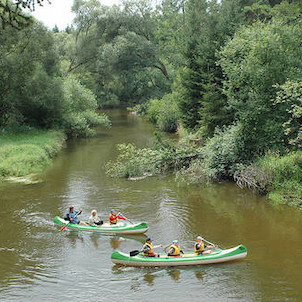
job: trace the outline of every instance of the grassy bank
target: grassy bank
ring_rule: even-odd
[[[302,208],[302,151],[294,151],[282,156],[275,153],[269,153],[265,156],[260,158],[252,164],[248,166],[242,167],[236,176],[237,180],[240,184],[260,192],[268,194],[269,198],[277,204],[285,204],[296,207]]]
[[[52,130],[30,130],[16,133],[0,134],[0,178],[3,178],[13,176],[24,176],[41,171],[44,168],[49,164],[51,159],[57,154],[62,147],[65,137],[64,131]]]

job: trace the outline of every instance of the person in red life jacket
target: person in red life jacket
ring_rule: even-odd
[[[185,253],[182,251],[178,240],[173,240],[172,244],[169,248],[167,256],[178,256],[179,258],[181,252],[183,254]]]
[[[113,208],[110,212],[111,214],[109,215],[109,219],[110,225],[117,224],[117,223],[119,219],[124,220],[125,220],[127,219],[121,216],[120,217],[120,213],[117,214],[115,210]]]
[[[212,251],[208,249],[212,249],[215,247],[210,245],[208,246],[206,246],[203,242],[204,239],[200,236],[199,235],[196,239],[196,243],[194,245],[194,250],[197,255],[201,255],[210,254]]]
[[[159,254],[154,253],[154,249],[160,247],[162,247],[162,244],[154,246],[153,247],[152,241],[150,237],[149,236],[146,240],[146,242],[143,247],[141,251],[142,251],[143,255],[146,257],[159,257]]]

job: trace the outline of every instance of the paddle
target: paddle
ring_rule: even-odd
[[[120,213],[119,212],[118,216],[121,215],[123,217],[132,224],[135,224],[133,222],[129,220],[126,216]]]
[[[64,231],[71,222],[70,220],[69,223],[65,226],[62,227],[60,231]],[[73,218],[74,219],[75,218],[82,213],[81,209]]]
[[[213,248],[215,248],[224,249],[219,246],[209,241],[204,238],[203,237],[203,241],[213,246],[215,247]]]

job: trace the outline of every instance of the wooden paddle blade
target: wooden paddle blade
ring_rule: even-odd
[[[130,254],[130,257],[132,257],[137,255],[141,252],[139,250],[135,250],[133,251],[132,251],[128,254]]]

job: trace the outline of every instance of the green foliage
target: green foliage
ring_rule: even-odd
[[[0,126],[5,127],[14,123],[19,125],[23,123],[33,126],[40,127],[51,127],[58,123],[58,113],[61,107],[61,101],[63,94],[61,87],[61,82],[58,77],[58,57],[53,44],[52,34],[44,27],[40,23],[35,23],[28,29],[21,31],[12,28],[0,29],[0,51],[1,55],[0,66]]]
[[[180,112],[178,106],[180,95],[175,92],[170,94],[166,94],[162,99],[154,99],[149,101],[147,112],[148,119],[156,124],[161,131],[170,132],[176,132],[178,124],[178,120],[180,119]]]
[[[78,80],[71,78],[67,78],[64,82],[63,86],[64,94],[64,106],[62,116],[62,123],[65,130],[69,136],[90,136],[94,134],[94,131],[91,127],[99,125],[102,125],[106,127],[110,127],[110,122],[107,116],[98,114],[96,111],[98,105],[95,97],[91,91],[80,84]]]
[[[206,141],[205,145],[202,151],[203,156],[202,167],[203,171],[208,178],[213,179],[229,178],[233,175],[237,168],[237,165],[244,160],[245,156],[242,128],[242,124],[237,124],[226,127],[221,130],[216,130],[214,136]]]
[[[0,19],[2,24],[1,24],[3,29],[8,26],[13,28],[20,29],[27,27],[32,24],[33,20],[31,16],[22,10],[22,9],[27,8],[32,8],[32,6],[30,2],[33,2],[33,6],[35,2],[36,1],[18,1],[4,0],[0,0]],[[43,0],[42,0],[38,2],[43,2]]]
[[[258,155],[271,148],[283,148],[285,139],[282,126],[286,119],[283,108],[274,102],[277,90],[276,84],[283,84],[287,80],[293,80],[300,79],[302,75],[302,55],[300,43],[302,32],[301,23],[300,21],[294,24],[284,24],[278,20],[274,20],[268,24],[258,23],[252,26],[246,26],[241,28],[222,50],[220,63],[226,76],[225,87],[228,99],[228,102],[234,113],[234,117],[242,123],[244,135],[245,149],[250,158]]]
[[[29,129],[23,132],[5,133],[0,136],[0,177],[17,176],[22,176],[41,171],[46,166],[50,163],[50,159],[56,155],[62,147],[62,144],[65,138],[63,131],[48,130],[50,131]]]
[[[278,203],[290,205],[296,207],[302,207],[302,151],[295,151],[283,156],[276,153],[267,153],[264,157],[260,158],[250,165],[241,167],[236,176],[236,180],[243,186],[245,186],[263,193],[268,193],[270,199]]]
[[[188,165],[192,159],[198,155],[198,150],[194,150],[191,146],[182,145],[180,146],[176,146],[172,143],[167,141],[163,142],[159,138],[155,145],[155,149],[147,148],[138,148],[132,144],[122,144],[117,146],[119,153],[116,162],[108,162],[106,166],[107,170],[107,174],[113,177],[125,177],[148,176],[161,173],[165,173],[171,171],[176,171],[183,167]]]
[[[284,132],[287,138],[289,144],[293,146],[298,149],[302,147],[302,82],[297,82],[287,81],[286,83],[280,86],[276,87],[280,89],[277,93],[276,103],[281,104],[285,107],[284,108],[288,114],[288,118],[283,124]]]
[[[180,101],[181,117],[184,126],[190,130],[194,130],[201,126],[204,137],[213,136],[216,126],[220,127],[228,124],[232,122],[232,116],[228,109],[226,97],[222,88],[223,77],[221,66],[217,64],[217,52],[225,43],[228,38],[232,36],[237,26],[243,23],[244,17],[242,9],[246,1],[224,1],[220,4],[216,1],[209,1],[189,0],[186,5],[187,17],[187,22],[186,26],[187,34],[184,40],[184,49],[185,67],[182,68],[181,75],[182,92],[183,96]]]

